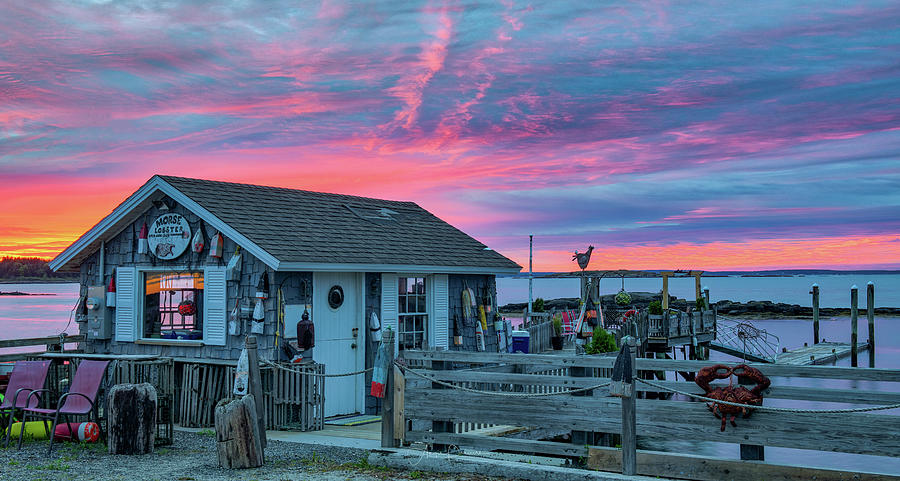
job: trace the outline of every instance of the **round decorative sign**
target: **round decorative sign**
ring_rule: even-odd
[[[150,228],[148,236],[148,241],[150,252],[160,259],[167,260],[176,258],[182,254],[190,243],[191,233],[189,224],[181,214],[170,213],[158,217],[153,223]]]

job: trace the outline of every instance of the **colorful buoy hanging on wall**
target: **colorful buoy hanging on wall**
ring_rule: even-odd
[[[138,240],[138,254],[146,255],[149,251],[149,245],[148,238],[149,230],[148,226],[146,222],[144,222],[139,233]]]
[[[224,239],[221,233],[216,233],[215,235],[211,236],[210,243],[209,257],[214,258],[222,258],[223,254],[223,249]]]
[[[197,231],[194,235],[191,245],[192,252],[197,253],[202,253],[205,246],[205,237],[202,230],[202,227],[198,227]]]
[[[112,275],[107,286],[106,299],[106,307],[116,307],[116,288],[115,284],[114,275]]]

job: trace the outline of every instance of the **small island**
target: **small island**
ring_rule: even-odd
[[[812,307],[795,304],[778,303],[767,300],[763,301],[752,300],[747,302],[738,302],[727,300],[721,300],[711,304],[718,314],[745,319],[813,319]],[[560,298],[543,301],[544,311],[572,309],[580,309],[579,298]],[[639,292],[630,292],[633,308],[640,309],[646,309],[651,302],[660,299],[661,293]],[[819,315],[824,318],[837,317],[850,317],[850,308],[819,308]],[[672,309],[687,311],[689,306],[694,308],[695,302],[669,295],[669,305]],[[510,303],[500,307],[500,311],[504,313],[522,313],[527,307],[527,303]],[[876,307],[875,314],[881,316],[900,316],[900,307]],[[614,294],[601,295],[602,306],[615,306]]]

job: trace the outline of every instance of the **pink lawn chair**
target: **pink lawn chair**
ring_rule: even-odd
[[[58,401],[56,409],[49,409],[30,407],[23,409],[23,422],[30,418],[53,419],[52,427],[47,431],[50,442],[48,453],[52,453],[52,449],[55,436],[55,430],[61,414],[65,419],[65,423],[69,423],[69,416],[76,416],[94,414],[95,420],[99,426],[99,417],[96,408],[96,401],[109,361],[82,360],[79,364],[68,392],[62,395]],[[21,448],[24,432],[24,428],[20,432],[18,447]],[[44,390],[39,390],[32,393],[29,397],[29,404],[31,397]],[[44,425],[46,430],[46,421]]]
[[[40,400],[39,396],[31,397],[32,393],[43,388],[51,361],[17,361],[12,371],[3,402],[0,406],[0,415],[6,415],[7,423],[4,428],[5,432],[4,446],[8,445],[12,429],[13,419],[17,410],[37,406]]]

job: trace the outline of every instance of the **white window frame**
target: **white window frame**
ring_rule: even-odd
[[[204,336],[200,339],[173,339],[149,338],[145,336],[145,329],[146,283],[143,273],[152,272],[203,272],[204,278],[204,292],[206,289],[206,281],[207,275],[205,266],[194,267],[193,271],[186,266],[183,265],[179,266],[168,266],[136,267],[136,283],[135,294],[138,314],[135,327],[137,331],[135,339],[135,343],[152,344],[169,344],[202,345],[205,343],[205,327],[202,330]],[[201,312],[201,321],[204,326],[207,321],[205,312]]]
[[[433,293],[432,280],[433,276],[428,274],[402,274],[397,274],[398,281],[397,304],[397,327],[398,349],[402,342],[401,338],[404,333],[399,329],[402,325],[401,317],[405,315],[410,315],[406,313],[401,313],[399,298],[400,298],[399,289],[399,280],[402,278],[422,278],[425,283],[425,291],[424,293],[426,304],[424,313],[412,313],[411,315],[425,315],[426,317],[423,323],[423,347],[434,348],[434,343],[433,334],[434,330],[433,321],[434,317],[433,304]]]

